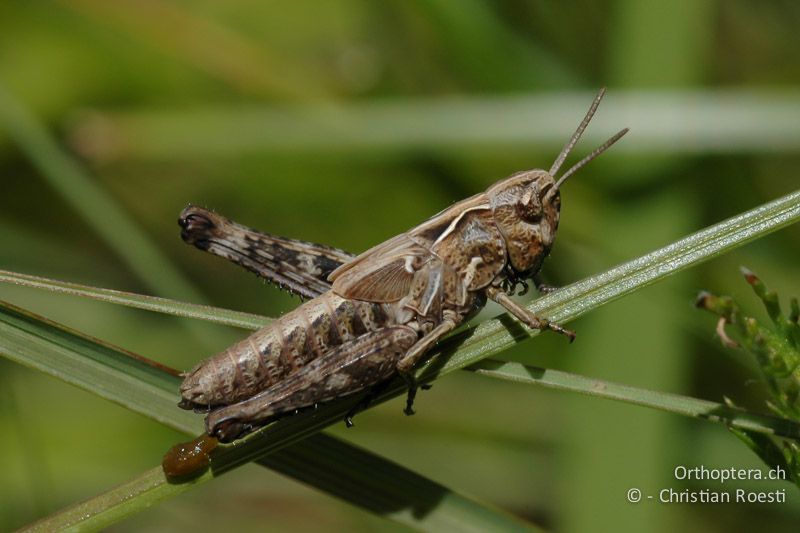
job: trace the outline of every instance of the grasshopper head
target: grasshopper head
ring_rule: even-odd
[[[586,115],[549,170],[532,170],[518,173],[493,185],[487,192],[495,221],[503,236],[507,247],[508,265],[517,278],[529,277],[536,273],[552,247],[558,226],[561,206],[560,186],[574,173],[606,150],[624,135],[629,129],[623,129],[566,171],[559,179],[555,177],[564,161],[577,142],[593,116],[605,92],[602,88]]]
[[[555,187],[556,183],[552,176],[544,170],[532,170],[516,174],[492,186],[487,192],[495,221],[505,241],[510,267],[524,278],[526,274],[534,274],[540,267],[542,262],[549,252],[554,241],[559,222],[560,208],[560,193]]]

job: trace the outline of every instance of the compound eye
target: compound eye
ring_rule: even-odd
[[[534,221],[540,219],[543,213],[542,205],[539,196],[533,188],[527,188],[516,205],[517,214],[525,221]]]

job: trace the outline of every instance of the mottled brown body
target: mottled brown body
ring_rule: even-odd
[[[575,334],[528,312],[509,298],[517,283],[536,274],[552,246],[558,226],[560,209],[560,185],[568,176],[611,145],[628,130],[622,131],[565,173],[557,183],[553,176],[589,121],[602,96],[602,92],[550,171],[536,170],[521,172],[494,184],[487,191],[457,203],[418,226],[355,257],[335,248],[262,234],[200,208],[188,207],[180,217],[183,239],[215,254],[228,258],[302,296],[314,298],[231,347],[188,372],[181,387],[182,407],[210,411],[206,421],[208,434],[226,442],[285,413],[367,389],[399,374],[409,381],[408,414],[417,384],[410,375],[413,367],[436,342],[459,325],[492,298],[531,328],[548,328],[573,338]]]
[[[181,388],[184,407],[211,410],[207,422],[209,432],[225,439],[242,431],[238,420],[257,425],[285,412],[361,391],[390,377],[411,348],[438,326],[446,323],[451,330],[484,304],[486,298],[476,291],[492,282],[505,263],[502,236],[489,217],[490,205],[484,202],[462,211],[458,205],[444,213],[413,233],[400,235],[385,251],[370,252],[374,260],[360,265],[359,257],[344,264],[330,277],[335,278],[332,289],[307,302],[217,355],[201,363],[187,374]],[[181,216],[187,240],[217,246],[221,251],[244,250],[241,237],[229,238],[215,226],[212,214],[191,206]],[[354,275],[365,266],[371,271],[366,278]],[[310,270],[303,275],[314,276],[318,272]]]
[[[217,355],[203,362],[188,373],[182,385],[183,399],[191,404],[212,407],[235,403],[248,398],[284,380],[290,375],[331,350],[366,334],[397,324],[391,315],[391,307],[373,303],[347,300],[329,291],[307,302]]]

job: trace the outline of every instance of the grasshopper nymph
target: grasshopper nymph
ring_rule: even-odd
[[[566,179],[616,142],[628,131],[623,129],[560,176],[555,175],[589,123],[605,92],[601,89],[584,118],[549,170],[522,171],[492,185],[484,192],[455,204],[423,223],[355,257],[334,248],[259,233],[206,210],[190,206],[180,216],[183,240],[233,261],[310,300],[185,374],[181,390],[181,407],[206,412],[207,435],[227,443],[289,412],[369,389],[399,375],[407,380],[410,392],[405,413],[410,414],[416,386],[412,372],[415,365],[435,343],[473,315],[491,298],[530,328],[549,329],[574,339],[574,333],[526,310],[510,298],[518,284],[535,277],[555,240],[560,211],[560,189]]]

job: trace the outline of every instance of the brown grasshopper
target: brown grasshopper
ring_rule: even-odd
[[[262,234],[198,207],[186,207],[179,220],[184,241],[233,261],[288,290],[310,300],[185,374],[180,407],[206,412],[206,434],[227,443],[287,413],[373,388],[400,374],[408,383],[406,414],[411,414],[417,386],[411,370],[434,344],[483,307],[489,297],[530,328],[549,329],[574,339],[575,333],[528,311],[510,299],[517,286],[537,274],[554,241],[559,221],[561,186],[565,180],[620,139],[629,130],[625,128],[570,168],[556,181],[555,175],[589,123],[605,92],[601,89],[584,118],[549,170],[522,171],[492,185],[484,192],[450,206],[427,221],[355,257],[332,247]],[[348,426],[355,409],[345,418]]]

